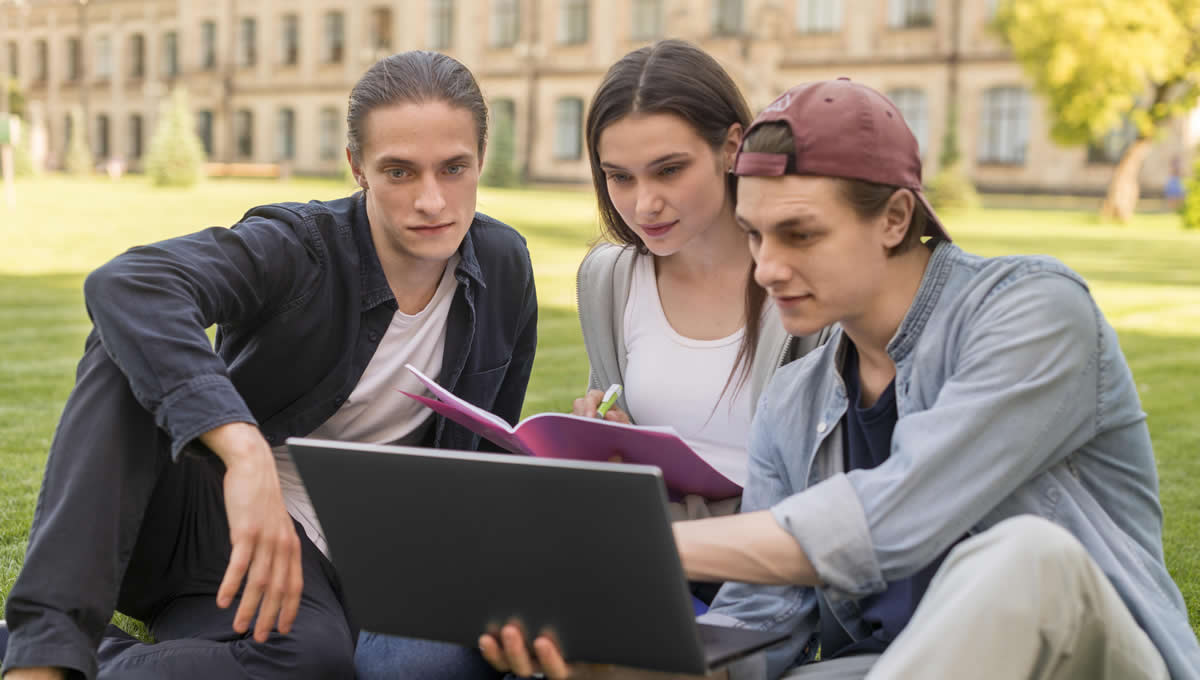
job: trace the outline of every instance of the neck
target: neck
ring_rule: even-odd
[[[924,246],[918,246],[903,254],[885,260],[885,271],[876,294],[868,307],[855,317],[841,320],[843,328],[858,350],[861,362],[871,366],[882,366],[891,365],[892,361],[887,352],[887,346],[898,330],[913,302],[920,287],[931,253],[930,249]]]
[[[668,272],[673,276],[690,279],[712,280],[713,271],[725,271],[736,272],[743,278],[752,261],[745,235],[734,221],[733,206],[727,202],[716,220],[706,229],[694,238],[681,250],[668,256],[656,257],[657,268],[660,273]]]
[[[444,273],[448,260],[433,260],[414,257],[394,247],[380,231],[372,229],[371,234],[376,253],[385,277],[401,311],[406,314],[415,314],[423,310],[433,297]]]

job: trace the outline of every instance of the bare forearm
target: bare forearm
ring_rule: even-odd
[[[677,545],[688,579],[704,581],[732,581],[773,585],[819,585],[819,580],[809,559],[794,538],[779,526],[769,511],[676,523],[673,526]]]

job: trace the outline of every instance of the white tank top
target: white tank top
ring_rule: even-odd
[[[627,361],[624,390],[631,417],[640,425],[668,425],[674,427],[691,447],[714,468],[743,487],[747,477],[747,447],[752,411],[748,384],[736,390],[738,375],[722,396],[722,390],[728,380],[744,334],[744,328],[724,338],[713,340],[697,340],[682,336],[672,328],[663,311],[655,277],[653,256],[639,256],[635,264],[630,293],[623,319]]]

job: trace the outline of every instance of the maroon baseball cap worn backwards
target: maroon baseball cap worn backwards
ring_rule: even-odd
[[[924,208],[928,217],[925,235],[950,241],[948,235],[922,190],[920,153],[918,143],[895,105],[879,92],[845,78],[802,84],[788,90],[760,113],[747,130],[747,135],[757,127],[767,122],[784,122],[790,127],[796,147],[793,153],[786,154],[739,151],[734,162],[734,174],[741,176],[779,176],[790,174],[821,176],[860,180],[909,189]]]

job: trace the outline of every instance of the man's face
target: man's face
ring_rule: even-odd
[[[773,299],[786,329],[793,335],[809,335],[835,322],[852,323],[871,313],[885,284],[888,247],[896,244],[886,229],[887,218],[862,219],[844,197],[836,180],[820,177],[790,175],[779,177],[740,177],[736,213],[738,224],[747,232],[752,255],[756,263],[755,277]]]
[[[458,248],[474,218],[478,183],[482,159],[478,151],[478,131],[470,111],[440,101],[407,103],[372,110],[365,118],[359,163],[351,162],[357,182],[366,190],[366,202],[373,240],[384,268],[393,263],[445,262]]]

